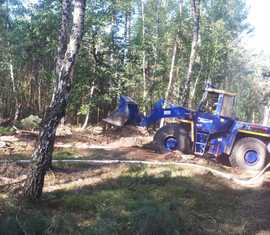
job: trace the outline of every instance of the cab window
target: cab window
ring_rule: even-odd
[[[200,107],[200,111],[214,114],[215,116],[217,113],[217,108],[219,96],[217,93],[208,92],[207,97],[203,102]]]
[[[235,116],[234,107],[234,102],[235,98],[234,96],[224,95],[222,108],[221,112],[221,116],[230,117],[234,118],[233,117]]]

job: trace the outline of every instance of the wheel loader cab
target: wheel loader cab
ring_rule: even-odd
[[[221,90],[211,88],[207,88],[204,93],[203,97],[198,107],[198,112],[202,112],[209,113],[215,115],[231,118],[234,118],[235,114],[234,112],[235,94]]]
[[[222,136],[226,133],[228,133],[234,122],[233,118],[234,114],[233,108],[235,95],[231,93],[211,88],[207,88],[199,105],[196,113],[194,118],[195,126],[194,150],[195,154],[200,155],[204,155],[207,151],[214,155],[219,155],[219,151],[215,148],[219,145],[216,141],[223,140],[220,138],[214,138],[214,136]],[[210,142],[210,148],[206,148],[209,147],[209,140]],[[211,139],[213,143],[211,146]]]

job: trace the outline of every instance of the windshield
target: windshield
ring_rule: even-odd
[[[199,111],[201,112],[205,112],[209,113],[216,114],[219,95],[216,93],[210,92],[206,92],[203,96],[202,100],[199,106]]]

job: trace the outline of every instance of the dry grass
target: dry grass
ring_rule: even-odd
[[[23,202],[18,202],[4,194],[1,195],[0,214],[0,234],[124,234],[150,234],[224,234],[254,234],[261,232],[270,231],[267,221],[270,211],[266,207],[270,192],[264,188],[248,190],[234,186],[205,172],[198,172],[173,166],[153,167],[148,167],[137,165],[129,167],[125,166],[87,167],[61,165],[55,168],[54,175],[48,175],[46,182],[45,193],[41,201],[37,203]]]
[[[268,183],[259,188],[246,189],[214,176],[209,172],[191,168],[183,168],[175,166],[146,166],[138,165],[126,166],[120,165],[92,166],[80,163],[72,164],[61,163],[54,166],[54,171],[47,174],[43,198],[36,203],[18,201],[5,191],[0,194],[0,235],[41,234],[56,234],[109,235],[113,234],[126,235],[140,235],[219,234],[270,234],[270,226],[268,221],[270,214],[268,203],[270,192]],[[151,151],[136,147],[120,147],[113,150],[103,149],[89,149],[57,148],[54,154],[54,159],[116,159],[179,160],[179,155],[156,155]],[[34,139],[27,137],[16,142],[21,144],[11,152],[0,153],[1,159],[30,159],[30,147],[23,153],[24,146],[33,146]],[[28,166],[13,164],[0,166],[0,184],[8,179],[17,179],[26,173]],[[60,139],[65,143],[76,141],[89,142],[88,134],[78,132],[74,138]],[[211,163],[211,167],[225,171],[231,171],[227,168]],[[107,141],[116,133],[110,133],[103,138]],[[200,164],[210,165],[206,160],[200,160]],[[97,136],[91,136],[91,141]],[[98,138],[95,143],[100,143]]]

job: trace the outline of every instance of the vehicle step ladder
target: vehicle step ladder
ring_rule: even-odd
[[[201,156],[204,155],[208,142],[209,137],[209,133],[201,132],[197,132],[195,136],[195,149],[194,153]]]

